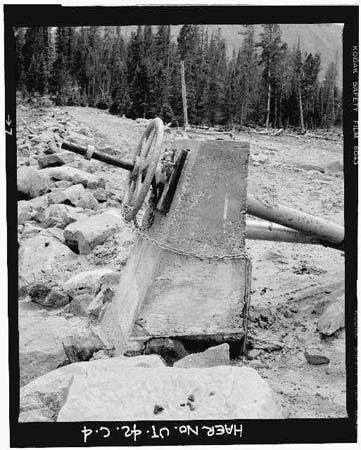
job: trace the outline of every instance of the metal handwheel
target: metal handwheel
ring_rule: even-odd
[[[155,175],[158,163],[162,154],[162,147],[164,132],[164,126],[163,121],[159,118],[154,118],[149,124],[132,156],[132,161],[134,164],[134,168],[129,176],[123,203],[130,209],[125,216],[125,220],[129,221],[133,220],[140,209],[147,195]]]

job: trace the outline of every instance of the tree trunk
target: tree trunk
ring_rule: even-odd
[[[270,111],[271,92],[271,85],[272,84],[268,83],[268,90],[267,107],[267,112],[266,121],[266,125],[265,125],[268,130],[269,125]]]
[[[303,133],[304,129],[304,121],[303,112],[302,97],[301,92],[301,88],[300,84],[298,89],[299,93],[299,100],[300,118],[300,124],[301,130]]]
[[[186,91],[185,74],[184,62],[182,59],[180,63],[181,77],[181,88],[182,92],[183,112],[183,118],[184,116],[183,127],[185,129],[187,129],[189,125],[188,124],[187,105]]]
[[[277,128],[277,92],[275,92],[274,99],[274,113],[273,128]]]

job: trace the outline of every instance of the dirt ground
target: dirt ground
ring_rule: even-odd
[[[278,394],[286,418],[325,418],[346,416],[345,336],[343,330],[326,340],[321,338],[317,328],[317,322],[325,306],[340,297],[344,298],[344,254],[336,250],[309,245],[255,241],[247,241],[247,250],[252,261],[252,281],[249,340],[251,346],[260,351],[258,357],[252,360],[241,358],[232,360],[232,364],[253,366]],[[244,132],[234,134],[236,140],[249,142],[251,146],[251,156],[248,179],[248,192],[263,199],[272,199],[279,203],[310,213],[343,225],[343,169],[323,172],[298,167],[303,164],[325,167],[329,164],[337,162],[342,165],[343,155],[343,144],[341,136],[330,140],[294,135],[273,136]],[[145,129],[144,123],[114,116],[96,109],[81,107],[62,108],[67,111],[74,120],[92,130],[99,146],[114,146],[122,157],[126,158],[137,143]],[[113,188],[122,192],[126,172],[101,163],[102,175]],[[104,252],[94,256],[96,264],[117,266],[117,254],[110,247],[102,247]],[[309,365],[304,356],[305,350],[329,357],[329,365]],[[168,141],[181,136],[183,132],[173,129],[165,135]],[[212,140],[221,135],[215,132],[206,136]],[[27,121],[31,126],[31,119],[27,117]],[[198,137],[192,132],[192,138]]]

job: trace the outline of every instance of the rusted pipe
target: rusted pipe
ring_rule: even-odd
[[[343,247],[323,241],[311,235],[293,230],[289,228],[269,222],[252,220],[253,219],[246,219],[246,231],[245,238],[251,240],[261,240],[282,242],[297,243],[317,245],[321,245],[338,249],[343,251]]]
[[[344,227],[300,211],[284,206],[263,201],[253,196],[249,195],[247,197],[247,213],[257,217],[313,236],[321,241],[341,246],[344,240]]]

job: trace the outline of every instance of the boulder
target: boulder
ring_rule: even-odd
[[[225,343],[220,345],[211,347],[204,351],[205,352],[191,354],[174,363],[174,367],[181,368],[201,368],[219,366],[225,366],[230,364],[229,344]]]
[[[166,338],[153,338],[146,342],[144,354],[157,354],[163,357],[165,361],[169,364],[173,364],[177,360],[183,358],[189,354],[185,349],[181,341],[176,339]]]
[[[92,357],[94,353],[98,351],[106,348],[106,344],[100,337],[93,329],[87,329],[80,332],[78,332],[69,336],[67,336],[62,340],[63,347],[68,359],[72,363],[82,361],[87,361]]]
[[[321,334],[325,336],[330,336],[337,332],[340,329],[345,327],[345,321],[344,304],[339,300],[333,303],[327,307],[319,319],[318,324],[318,329]]]
[[[32,208],[33,209],[37,211],[42,211],[46,209],[48,207],[49,203],[49,199],[48,194],[46,194],[30,200],[28,202],[29,204]]]
[[[48,177],[39,170],[34,169],[33,167],[28,167],[24,166],[17,170],[17,188],[18,192],[28,198],[32,198],[37,197],[45,193],[49,190],[49,181]]]
[[[20,386],[24,385],[36,378],[50,371],[55,369],[63,362],[66,357],[62,344],[63,337],[71,333],[72,328],[69,322],[62,317],[51,315],[43,308],[30,301],[19,301],[19,356],[20,378]]]
[[[84,186],[81,184],[78,184],[71,186],[64,190],[53,191],[49,196],[49,202],[52,204],[67,203],[76,206],[83,194],[84,194],[85,190]]]
[[[39,304],[43,306],[54,307],[60,307],[64,306],[69,303],[70,300],[68,295],[60,290],[45,284],[40,283],[36,283],[30,287],[29,291],[29,295],[32,301]]]
[[[98,318],[100,314],[104,304],[104,296],[103,292],[99,292],[96,296],[88,305],[87,310],[87,314],[89,314],[95,317],[96,318]]]
[[[24,295],[31,284],[45,280],[52,278],[58,281],[62,279],[60,268],[74,260],[76,256],[69,248],[54,238],[43,234],[39,234],[22,241],[19,250],[19,294]]]
[[[47,228],[56,226],[63,229],[64,228],[71,223],[81,220],[87,217],[85,214],[81,213],[79,209],[73,207],[73,206],[62,204],[52,204],[42,213],[36,215],[35,219],[39,221],[43,226]]]
[[[98,206],[98,202],[92,194],[93,193],[88,192],[84,192],[76,204],[76,206],[86,209],[94,209]]]
[[[66,164],[69,164],[74,162],[77,156],[73,153],[65,150],[65,151],[58,152],[58,154],[63,160]]]
[[[62,288],[70,297],[74,298],[79,295],[82,294],[96,295],[99,291],[101,287],[103,277],[109,274],[113,273],[113,271],[107,268],[102,268],[93,270],[82,272],[72,277],[64,283],[62,284]]]
[[[88,372],[92,376],[101,376],[102,372],[110,370],[115,372],[119,372],[130,367],[141,368],[153,368],[165,366],[158,356],[153,355],[151,356],[141,356],[130,358],[120,356],[115,358],[101,359],[90,362],[80,362],[71,364],[60,368],[40,377],[20,389],[20,409],[19,422],[52,422],[56,421],[59,412],[66,400],[71,385],[75,377],[80,376],[87,376]]]
[[[78,221],[67,226],[64,231],[64,237],[68,246],[79,252],[79,254],[89,254],[93,248],[107,240],[111,236],[118,231],[124,222],[124,220],[119,210],[110,210],[101,214],[92,216],[86,219]]]
[[[69,305],[68,310],[70,312],[75,315],[87,317],[89,314],[88,306],[94,301],[94,297],[88,294],[81,294],[73,298]]]
[[[55,167],[42,169],[40,172],[54,180],[58,181],[63,180],[70,181],[74,184],[81,184],[85,187],[88,187],[92,189],[96,189],[98,187],[103,187],[104,181],[99,180],[98,178],[91,174],[69,166],[62,166],[60,167]]]
[[[65,164],[64,160],[56,153],[55,153],[47,155],[43,156],[42,156],[38,158],[38,164],[40,169],[42,169],[48,167],[54,167],[61,166]]]
[[[148,368],[131,367],[115,371],[106,365],[112,359],[96,361],[88,364],[103,362],[103,367],[93,371],[88,369],[86,373],[75,375],[66,400],[57,417],[57,422],[90,421],[105,421],[178,420],[182,421],[195,420],[271,419],[282,419],[282,413],[273,393],[267,384],[253,368],[230,366],[226,367],[198,368],[185,369],[164,367]]]
[[[108,194],[106,190],[101,188],[97,188],[93,193],[94,198],[100,203],[106,202],[108,198]]]
[[[33,212],[31,206],[28,201],[24,200],[22,200],[18,202],[18,225],[24,224],[26,221],[31,220],[33,216]]]

